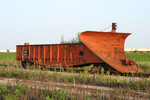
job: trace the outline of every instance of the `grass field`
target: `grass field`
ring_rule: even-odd
[[[150,62],[150,53],[126,53],[126,55],[132,59],[137,62],[142,62],[145,61],[143,62],[147,61]]]
[[[130,78],[128,77],[124,78],[118,75],[119,76],[108,75],[96,74],[92,74],[92,75],[86,72],[80,73],[75,73],[53,72],[48,70],[32,69],[34,70],[29,69],[25,69],[17,67],[0,67],[0,100],[53,100],[129,100],[130,97],[134,98],[133,100],[139,99],[148,100],[149,96],[150,97],[149,93],[150,89],[150,80],[148,79],[142,78],[138,80],[131,77]],[[138,95],[138,92],[140,92],[140,95]],[[105,88],[101,88],[99,87],[104,87]]]
[[[139,67],[144,70],[145,73],[150,73],[150,53],[126,53],[127,56],[136,62]]]
[[[148,100],[150,97],[150,78],[148,79],[141,76],[141,78],[137,79],[133,77],[123,77],[118,74],[117,76],[102,73],[91,74],[86,71],[78,73],[72,71],[72,72],[68,73],[59,71],[61,72],[50,71],[46,69],[41,70],[40,67],[35,69],[33,68],[29,68],[25,69],[21,67],[20,63],[19,63],[15,61],[16,55],[16,53],[0,53],[0,100],[122,100],[126,99],[129,100],[130,98],[137,99],[146,99]],[[131,59],[135,60],[138,65],[143,68],[146,73],[150,67],[149,63],[150,63],[149,57],[150,53],[127,53],[126,55],[130,57]]]
[[[0,60],[14,60],[16,57],[16,53],[0,53]]]
[[[150,73],[150,53],[126,53],[126,55],[135,61],[141,69],[143,69],[146,73]],[[0,64],[2,62],[3,64],[5,60],[6,62],[5,63],[9,61],[9,60],[13,60],[14,61],[16,57],[16,53],[0,53]]]

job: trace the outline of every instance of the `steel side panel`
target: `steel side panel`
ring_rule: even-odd
[[[80,44],[66,44],[48,45],[27,45],[17,46],[17,55],[16,59],[19,60],[24,61],[24,59],[34,63],[34,62],[38,64],[52,66],[56,66],[54,65],[58,64],[62,66],[70,66],[86,64],[91,63],[102,63],[104,62],[100,59],[83,44],[82,43]],[[24,57],[24,50],[29,50],[30,57],[28,56]],[[80,55],[80,51],[83,51],[84,53],[84,55],[82,56]]]
[[[17,49],[16,52],[16,60],[22,59],[22,46],[17,46],[16,49]]]

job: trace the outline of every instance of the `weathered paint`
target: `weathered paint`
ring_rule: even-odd
[[[139,72],[143,72],[135,63],[135,62],[126,56],[124,50],[124,44],[126,37],[130,35],[130,33],[125,33],[107,32],[102,32],[86,31],[81,33],[81,39],[82,41],[86,46],[89,49],[102,60],[113,68],[117,70],[119,72],[124,73]]]
[[[124,44],[126,37],[130,35],[130,33],[116,33],[115,31],[109,32],[99,32],[87,31],[81,33],[81,37],[80,37],[83,43],[69,44],[57,44],[37,45],[29,45],[29,42],[24,45],[17,45],[16,49],[17,47],[16,59],[20,61],[28,61],[32,63],[34,63],[34,62],[38,64],[51,66],[55,66],[56,64],[62,66],[72,66],[97,63],[97,64],[104,63],[105,63],[111,66],[107,69],[112,72],[116,71],[121,73],[142,72],[143,72],[136,64],[136,63],[125,55],[124,48]],[[28,50],[28,56],[25,56],[24,53],[25,51],[25,54]]]
[[[50,44],[44,45],[18,45],[17,48],[17,55],[16,60],[26,61],[35,62],[39,64],[43,65],[56,66],[54,65],[58,64],[62,66],[66,66],[81,65],[85,64],[100,63],[104,63],[101,59],[97,57],[94,53],[87,48],[84,44],[80,43],[81,44],[62,44],[48,45]],[[29,51],[29,56],[24,56],[24,51],[27,50]],[[83,52],[83,54],[80,53]]]

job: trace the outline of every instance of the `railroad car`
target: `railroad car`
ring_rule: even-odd
[[[56,64],[62,66],[80,66],[94,64],[106,64],[110,67],[106,68],[111,72],[128,73],[142,73],[143,71],[137,65],[134,61],[125,55],[124,48],[124,44],[126,37],[130,35],[132,33],[119,33],[115,31],[114,22],[112,25],[112,31],[110,32],[104,32],[88,31],[82,32],[80,37],[83,43],[58,44],[49,44],[29,45],[29,43],[25,43],[24,45],[17,45],[16,48],[16,60],[21,61],[23,65],[27,63],[25,62],[34,63],[47,66],[55,66]]]

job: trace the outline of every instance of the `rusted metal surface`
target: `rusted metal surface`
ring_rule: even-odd
[[[109,65],[109,68],[106,68],[111,72],[129,73],[133,72],[134,73],[143,72],[136,64],[135,62],[125,55],[124,49],[124,45],[125,39],[131,34],[129,33],[116,33],[116,23],[112,23],[112,31],[110,32],[98,32],[90,31],[82,32],[80,37],[83,43],[69,44],[57,44],[37,45],[29,45],[29,43],[25,43],[24,45],[17,45],[16,49],[17,47],[16,59],[23,62],[29,62],[38,64],[42,65],[55,66],[73,66],[89,64],[96,64],[105,63]]]
[[[97,63],[105,63],[90,50],[83,44],[81,43],[77,43],[79,44],[58,44],[36,45],[17,45],[17,53],[16,59],[23,62],[28,61],[32,63],[34,63],[34,62],[41,65],[56,66],[56,65],[63,66],[72,66],[88,64]]]
[[[124,48],[124,44],[126,37],[130,35],[130,33],[122,33],[106,32],[102,32],[86,31],[87,32],[82,32],[80,37],[82,41],[88,48],[89,49],[102,60],[113,68],[117,70],[119,72],[124,73],[139,72],[143,72],[135,63],[135,62],[125,55]]]
[[[24,43],[24,45],[29,45],[29,43]]]

